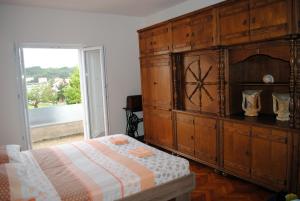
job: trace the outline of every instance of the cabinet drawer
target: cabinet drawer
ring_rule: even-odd
[[[176,116],[177,121],[186,123],[191,124],[195,123],[194,122],[194,116],[186,114],[183,114],[177,113]]]
[[[275,142],[287,144],[288,142],[288,132],[282,130],[278,130],[272,129],[272,135],[271,140]]]
[[[148,58],[147,62],[147,66],[152,67],[168,66],[170,66],[170,59],[169,55],[162,55],[158,56],[153,56]]]
[[[200,117],[196,117],[195,123],[199,126],[201,126],[211,129],[216,129],[216,121],[217,120],[208,118]]]
[[[224,124],[224,130],[242,135],[250,136],[250,126],[242,124],[230,122],[225,121]]]
[[[177,52],[182,51],[191,50],[191,19],[189,18],[183,18],[185,19],[178,20],[172,23],[172,38],[173,52]]]
[[[265,139],[270,139],[271,137],[271,133],[272,135],[271,129],[264,128],[260,127],[252,127],[252,136],[255,137]]]

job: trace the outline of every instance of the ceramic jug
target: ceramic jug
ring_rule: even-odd
[[[242,108],[245,113],[245,116],[258,116],[258,113],[261,109],[260,92],[261,94],[262,90],[246,90],[242,92],[243,99],[242,104]]]
[[[273,100],[273,110],[276,115],[277,113],[277,115],[276,119],[280,121],[289,121],[290,118],[289,117],[290,114],[289,109],[290,95],[287,93],[274,93],[272,94]]]

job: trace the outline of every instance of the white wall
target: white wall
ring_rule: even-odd
[[[220,2],[224,0],[189,0],[182,3],[169,8],[144,18],[143,23],[140,28],[143,28],[163,21],[168,20],[172,18],[177,17],[184,14],[203,8]]]
[[[16,72],[16,64],[14,60],[14,43],[52,43],[75,44],[84,44],[88,46],[95,46],[104,45],[106,52],[106,56],[105,60],[108,78],[109,114],[112,133],[125,132],[125,114],[122,108],[126,102],[126,95],[140,94],[140,76],[138,54],[138,39],[136,31],[142,22],[140,18],[113,15],[78,12],[37,8],[4,5],[0,4],[0,144],[12,144],[10,143],[22,144],[21,136],[22,134],[21,122],[18,108]]]

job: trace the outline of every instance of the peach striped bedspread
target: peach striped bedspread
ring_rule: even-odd
[[[175,179],[189,174],[189,164],[187,160],[171,155],[139,142],[134,139],[122,134],[118,134],[113,137],[123,137],[128,139],[128,144],[117,145],[112,143],[109,136],[47,148],[29,151],[20,152],[21,158],[21,162],[15,163],[0,164],[0,201],[8,201],[47,201],[87,201],[91,200],[100,201],[108,201],[117,200]],[[153,153],[150,157],[139,157],[129,153],[139,147],[143,147]]]

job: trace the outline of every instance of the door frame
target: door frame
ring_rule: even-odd
[[[84,116],[83,120],[84,126],[84,139],[90,139],[89,120],[88,115],[89,117],[88,102],[86,76],[83,57],[83,49],[90,49],[85,47],[87,46],[80,44],[68,44],[46,43],[15,43],[14,48],[16,67],[16,77],[18,89],[17,92],[19,112],[21,123],[21,133],[20,133],[24,150],[32,149],[31,136],[29,118],[29,112],[27,104],[27,91],[26,86],[25,71],[23,49],[25,48],[29,48],[68,49],[78,49],[80,78],[80,83],[82,102],[84,109]],[[104,57],[104,46],[92,47],[100,49],[100,62],[101,70],[105,79],[104,91],[103,92],[105,95],[104,109],[105,113],[104,115],[105,123],[105,130],[107,136],[109,131],[108,108],[108,104],[107,83],[105,66]]]

